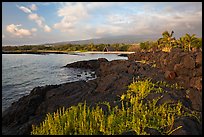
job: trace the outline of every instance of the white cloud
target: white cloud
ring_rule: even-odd
[[[31,36],[33,31],[34,33],[36,29],[31,29],[31,30],[20,28],[19,27],[23,26],[21,24],[17,25],[13,24],[11,24],[7,26],[6,29],[8,32],[15,36],[22,37],[20,38],[27,36]]]
[[[4,33],[3,35],[2,33],[2,39],[6,38],[5,37]]]
[[[33,13],[31,12],[37,10],[37,6],[34,4],[33,4],[28,7],[16,5],[19,9],[26,13]]]
[[[65,31],[69,31],[74,28],[77,23],[78,22],[88,17],[89,16],[88,13],[87,8],[81,3],[66,3],[62,8],[58,10],[58,16],[63,17],[61,21],[53,25],[54,28],[57,29],[58,29],[64,32]]]
[[[161,33],[166,30],[170,31],[173,30],[177,32],[184,32],[189,33],[193,31],[197,32],[200,23],[200,28],[202,25],[202,14],[199,9],[200,8],[194,8],[196,9],[190,11],[188,10],[184,10],[180,12],[181,9],[177,10],[171,5],[167,6],[169,7],[165,7],[164,6],[163,11],[155,10],[155,7],[152,6],[151,8],[143,7],[145,8],[144,12],[132,12],[132,14],[115,14],[113,13],[105,16],[104,19],[105,19],[107,24],[109,24],[110,30],[112,29],[110,28],[115,26],[113,25],[117,25],[117,27],[122,29],[116,29],[121,31],[116,32],[115,35],[119,34],[118,33],[122,34],[126,33],[127,34],[156,34]],[[102,33],[106,34],[105,30],[103,30],[104,32]]]
[[[21,10],[26,13],[32,13],[32,12],[29,8],[22,6],[18,6],[17,4],[17,7]]]
[[[51,32],[51,28],[47,25],[44,26],[44,31],[47,32]]]
[[[86,3],[85,4],[85,5],[89,11],[94,10],[98,10],[96,9],[102,8],[114,6],[116,6],[120,5],[118,6],[122,5],[122,7],[125,3],[126,5],[126,2],[88,2]]]
[[[37,15],[39,14],[31,13],[33,14],[29,14],[28,18],[31,20],[35,21],[38,25],[39,27],[43,27],[43,20],[45,20],[41,17]]]
[[[72,31],[78,27],[79,27],[79,24],[85,20],[90,19],[92,19],[93,16],[92,15],[95,10],[115,5],[121,5],[125,3],[123,2],[103,2],[70,2],[68,3],[61,3],[62,6],[61,7],[57,12],[59,17],[63,17],[61,21],[57,23],[56,23],[52,26],[56,29],[58,29],[63,32],[68,32]]]
[[[37,10],[37,6],[34,4],[33,3],[30,7],[30,9],[34,11]]]
[[[51,32],[51,28],[43,22],[46,20],[44,18],[39,16],[38,14],[34,13],[30,14],[29,14],[28,18],[31,20],[35,21],[40,28],[44,28],[42,29],[46,32]]]
[[[29,6],[29,8],[22,6],[18,6],[17,4],[17,7],[21,10],[26,13],[28,13],[28,18],[31,20],[36,22],[36,24],[46,32],[51,32],[51,28],[46,24],[45,23],[45,19],[37,14],[32,12],[33,11],[37,10],[37,6],[34,4],[33,4]]]

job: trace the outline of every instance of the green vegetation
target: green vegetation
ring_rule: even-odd
[[[174,38],[173,36],[174,32],[173,30],[170,34],[168,31],[164,31],[162,34],[162,38],[160,38],[156,41],[148,42],[150,41],[140,43],[140,48],[143,50],[150,50],[154,48],[163,50],[164,51],[168,52],[173,48],[180,48],[184,50],[185,51],[191,51],[193,48],[202,49],[202,38],[198,38],[194,33],[192,36],[190,34],[186,34],[178,39],[176,40],[175,36]]]
[[[176,40],[173,36],[174,32],[169,33],[167,30],[162,33],[162,37],[155,41],[147,41],[136,44],[126,44],[122,43],[108,44],[94,44],[92,43],[79,45],[81,44],[71,44],[51,45],[34,45],[14,46],[4,46],[2,47],[2,51],[6,51],[25,52],[43,52],[47,51],[52,52],[62,52],[79,51],[83,52],[88,51],[103,51],[105,47],[111,47],[116,51],[138,51],[145,50],[149,51],[158,49],[169,52],[171,49],[177,47],[182,49],[186,51],[191,51],[193,48],[202,49],[202,38],[197,38],[194,33],[193,35],[187,34],[181,37]]]
[[[173,30],[170,35],[168,31],[166,31],[162,33],[162,35],[163,37],[158,39],[158,45],[161,49],[163,47],[172,48],[176,41],[175,42],[175,38],[171,38],[173,37],[173,32],[174,34]]]
[[[186,48],[188,45],[188,50],[191,51],[191,48],[196,46],[199,41],[200,40],[196,38],[194,33],[191,37],[189,34],[186,34],[184,37],[185,42],[184,47],[186,44]]]
[[[15,46],[6,46],[2,47],[3,52],[4,51],[8,51],[25,52],[33,52],[40,51],[38,52],[48,51],[52,52],[53,51],[59,51],[57,52],[64,51],[62,52],[79,51],[83,52],[88,51],[103,51],[105,47],[111,47],[116,51],[127,51],[128,49],[131,45],[122,43],[122,44],[117,43],[115,44],[99,44],[95,45],[92,43],[88,44],[85,44],[81,45],[77,44],[73,44],[55,45],[51,46],[43,45],[33,45]]]
[[[180,101],[174,104],[170,103],[164,103],[157,106],[157,102],[161,97],[151,100],[145,102],[144,99],[146,97],[151,93],[162,93],[166,91],[162,88],[169,84],[162,82],[154,83],[149,79],[144,80],[138,80],[129,85],[127,92],[120,96],[121,107],[117,106],[113,107],[107,102],[100,103],[94,107],[87,106],[86,102],[82,104],[81,102],[76,106],[72,106],[66,109],[64,107],[59,109],[52,114],[48,113],[46,119],[38,126],[33,125],[31,135],[58,135],[88,135],[99,134],[108,135],[121,134],[128,131],[134,131],[138,135],[144,135],[149,134],[145,130],[146,127],[152,128],[158,130],[161,134],[166,135],[170,134],[179,129],[183,126],[179,126],[173,129],[174,120],[183,116],[188,116],[195,117],[199,120],[200,119],[195,112],[190,111],[186,112],[183,110],[186,110]],[[99,104],[103,104],[107,106],[107,111],[103,111]],[[169,87],[176,87],[176,85]]]

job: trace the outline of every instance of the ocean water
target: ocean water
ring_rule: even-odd
[[[109,60],[109,61],[113,60],[122,59],[126,61],[127,57],[121,57],[114,54],[83,54],[79,55],[61,54],[48,54],[44,55],[36,54],[2,54],[2,112],[7,108],[14,102],[23,96],[28,95],[33,88],[39,86],[52,85],[81,80],[94,79],[91,76],[92,71],[85,71],[80,69],[68,68],[64,68],[65,65],[71,63],[78,61],[96,59],[101,58],[105,58]],[[80,77],[76,75],[81,75]]]

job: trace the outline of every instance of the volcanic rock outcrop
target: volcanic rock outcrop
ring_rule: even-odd
[[[79,81],[56,85],[48,85],[41,87],[37,87],[32,90],[30,94],[21,98],[4,111],[2,117],[2,133],[4,134],[21,135],[30,134],[31,130],[32,124],[36,125],[43,121],[47,113],[51,113],[55,111],[60,107],[69,107],[85,101],[88,105],[93,106],[98,102],[109,101],[111,106],[120,105],[119,96],[126,92],[129,84],[133,82],[134,79],[151,78],[153,82],[161,81],[165,81],[168,83],[173,84],[177,82],[185,88],[181,89],[166,89],[167,92],[162,94],[162,98],[158,101],[158,105],[170,100],[174,102],[180,100],[185,107],[197,111],[202,112],[202,84],[200,83],[202,80],[202,55],[200,52],[190,53],[186,53],[178,50],[178,49],[169,53],[164,53],[160,51],[153,54],[148,52],[146,53],[137,53],[129,55],[129,60],[117,60],[109,61],[102,58],[95,60],[77,62],[66,65],[65,67],[79,68],[90,69],[95,71],[97,78],[87,81]],[[188,117],[176,120],[173,127],[177,127],[177,125],[182,124],[183,128],[172,134],[191,135],[202,134],[202,123],[200,123],[196,120]],[[149,94],[146,98],[147,101],[161,96],[161,92],[157,94]],[[146,129],[149,133],[157,135],[159,131],[152,131],[152,129]],[[154,63],[140,63],[136,61],[145,60]],[[156,63],[156,67],[151,66]]]

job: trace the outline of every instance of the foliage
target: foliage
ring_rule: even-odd
[[[70,44],[54,45],[49,46],[43,45],[32,45],[16,46],[6,46],[2,47],[2,50],[5,51],[38,51],[42,50],[47,51],[45,50],[58,51],[103,51],[105,47],[109,47],[109,46],[114,48],[115,50],[120,51],[127,51],[127,49],[132,45],[121,43],[123,44],[117,44],[119,43],[113,44],[95,44],[91,43],[89,44],[85,44],[81,45],[77,44]]]
[[[111,107],[108,102],[104,102],[100,103],[95,107],[91,107],[87,106],[86,101],[84,104],[80,103],[76,106],[72,106],[66,109],[64,107],[58,110],[52,114],[48,113],[46,119],[38,126],[33,125],[31,134],[36,135],[42,134],[47,135],[88,135],[99,134],[108,135],[121,134],[127,131],[135,131],[136,134],[141,135],[146,135],[145,128],[146,127],[152,128],[158,130],[162,134],[170,134],[179,129],[183,126],[179,126],[173,129],[174,120],[185,115],[195,115],[194,113],[184,112],[182,103],[178,101],[176,104],[171,104],[165,103],[160,105],[156,105],[158,101],[161,97],[145,102],[144,103],[144,98],[150,93],[162,93],[166,91],[159,86],[166,86],[165,82],[157,82],[156,84],[152,83],[150,79],[145,80],[139,80],[134,82],[128,86],[127,92],[120,96],[121,108],[117,106]],[[99,105],[99,104],[103,104],[107,106],[107,110],[105,113]]]
[[[140,48],[144,50],[146,50],[150,49],[150,46],[149,41],[145,41],[147,42],[141,42],[140,44]]]
[[[141,50],[140,47],[140,45],[138,44],[132,44],[134,45],[130,45],[128,49],[128,51],[130,51],[137,52]]]
[[[131,51],[150,50],[155,50],[160,49],[164,51],[170,51],[172,47],[173,48],[177,47],[182,48],[182,49],[187,51],[191,51],[192,48],[195,48],[202,49],[202,38],[198,38],[194,33],[193,35],[187,34],[181,37],[176,40],[174,36],[173,38],[174,31],[171,31],[171,33],[167,32],[169,31],[164,31],[161,38],[160,38],[156,41],[147,41],[136,44],[138,45],[132,44],[134,45],[121,43],[107,44],[95,44],[91,43],[87,44],[70,44],[50,45],[33,45],[13,46],[3,46],[2,49],[4,51],[36,51],[34,52],[42,50],[45,51],[68,51],[66,52],[73,51],[103,51],[105,47],[111,47],[115,49],[117,51]]]
[[[182,49],[186,51],[191,51],[192,48],[202,48],[202,38],[197,38],[195,34],[191,35],[187,33],[183,36],[176,40],[175,38],[172,38],[174,32],[172,30],[171,34],[167,31],[163,32],[162,35],[163,37],[158,39],[157,41],[158,45],[158,47],[164,51],[170,51],[172,47],[173,48],[177,47]]]
[[[173,30],[170,34],[168,31],[164,31],[162,34],[163,37],[159,39],[158,40],[158,46],[161,48],[165,48],[170,50],[174,45],[176,41],[175,42],[175,38],[172,37],[174,32]]]
[[[188,46],[188,50],[191,51],[192,46],[197,44],[198,40],[195,36],[195,35],[194,33],[191,37],[189,34],[186,34],[184,37],[186,45]]]

